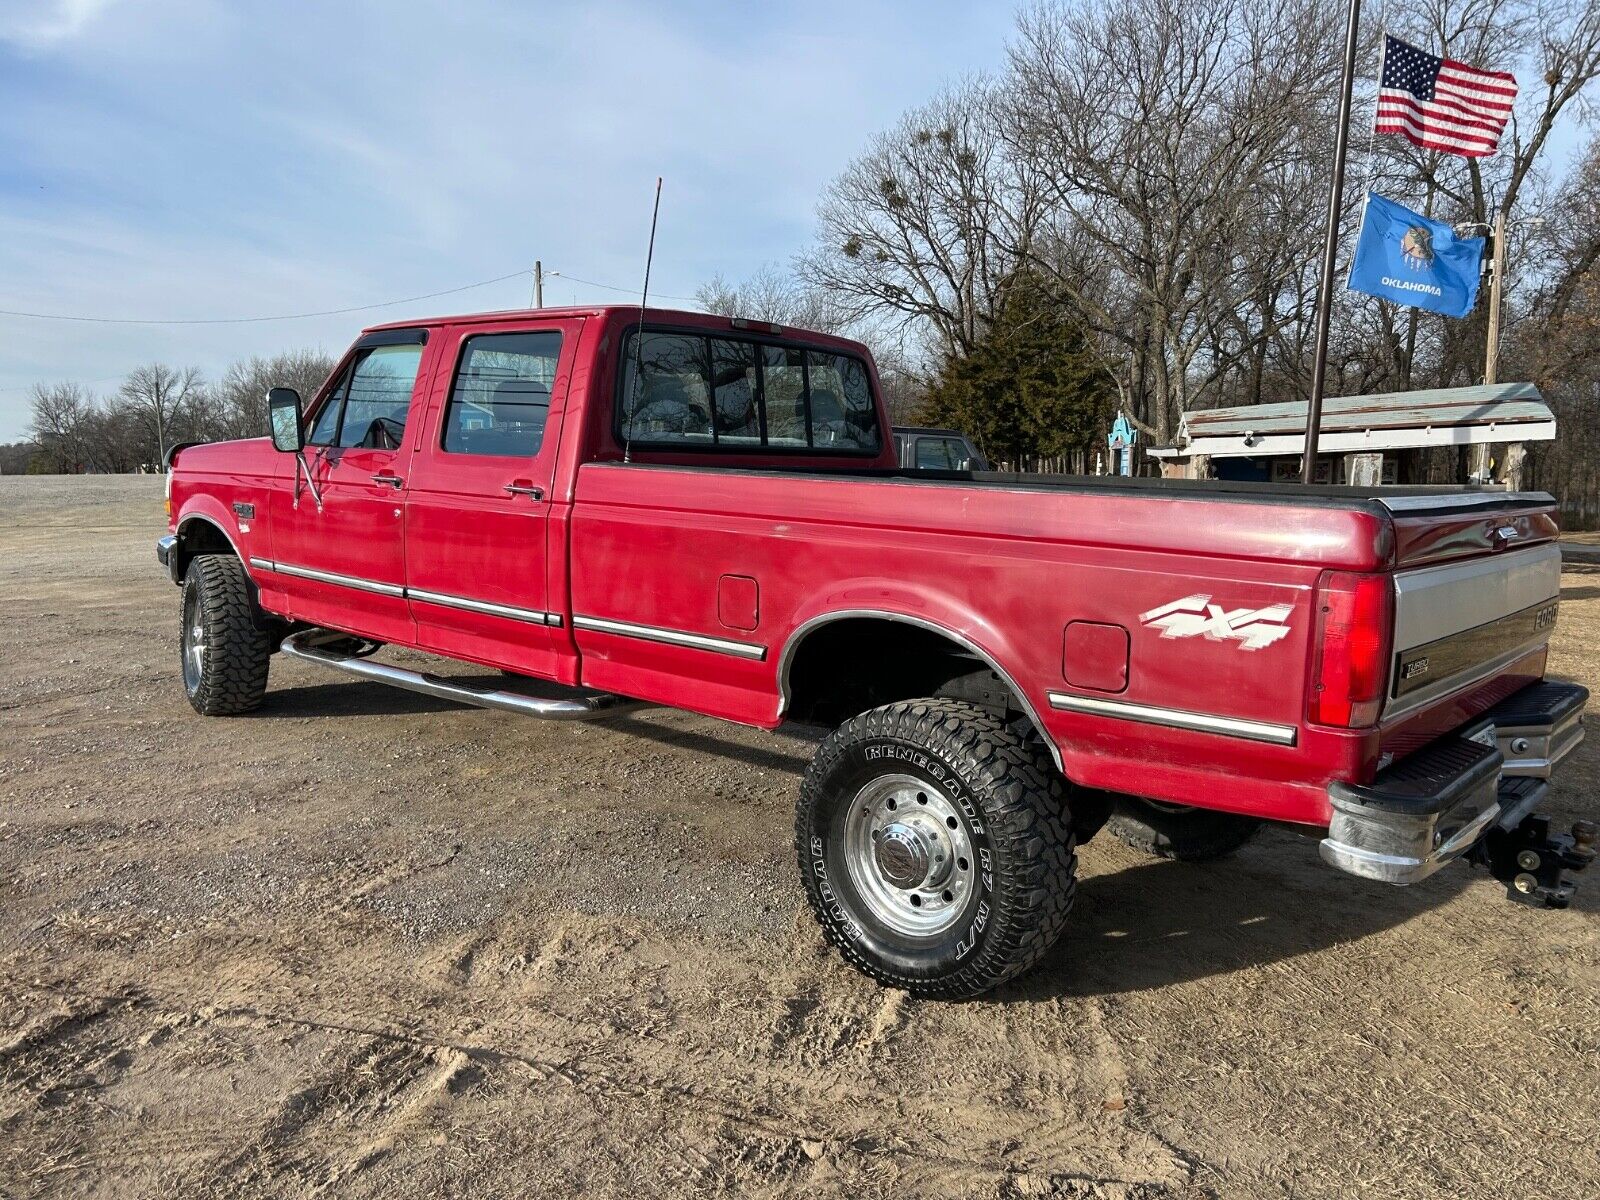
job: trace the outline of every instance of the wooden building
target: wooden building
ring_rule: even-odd
[[[1456,483],[1500,481],[1516,487],[1520,477],[1523,443],[1555,438],[1555,418],[1536,387],[1525,382],[1325,399],[1316,476],[1320,482],[1363,485],[1429,482],[1426,457],[1446,447],[1471,447],[1460,455]],[[1304,401],[1206,410],[1185,414],[1175,444],[1151,447],[1148,453],[1160,463],[1163,476],[1290,482],[1299,481],[1307,413]]]

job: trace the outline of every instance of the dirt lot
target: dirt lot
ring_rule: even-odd
[[[177,600],[151,553],[161,527],[159,479],[2,480],[0,491],[0,1196],[660,1195],[1588,1197],[1599,1193],[1600,878],[1564,913],[1514,907],[1487,878],[1458,867],[1404,892],[1324,870],[1311,840],[1273,830],[1230,861],[1199,868],[1149,861],[1108,838],[1082,853],[1086,876],[1069,934],[1043,970],[986,1001],[940,1006],[875,988],[824,951],[791,868],[791,807],[806,744],[661,710],[591,728],[543,725],[274,663],[267,705],[251,718],[206,721],[190,712],[176,674]],[[1600,566],[1574,565],[1566,582],[1553,671],[1600,684]],[[1565,771],[1554,805],[1559,816],[1594,815],[1598,738]]]

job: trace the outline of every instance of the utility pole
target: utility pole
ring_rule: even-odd
[[[1493,224],[1491,270],[1486,359],[1484,382],[1491,385],[1497,383],[1497,364],[1502,298],[1503,275],[1505,262],[1506,217],[1503,208],[1496,216]]]
[[[543,308],[543,279],[542,264],[541,260],[536,260],[533,273],[534,279],[533,308]]]
[[[1326,236],[1318,295],[1314,356],[1303,457],[1302,482],[1308,486],[1315,482],[1316,460],[1324,391],[1331,310],[1347,152],[1347,143],[1359,25],[1360,0],[1349,0],[1341,95],[1334,151],[1334,169],[1330,188]]]

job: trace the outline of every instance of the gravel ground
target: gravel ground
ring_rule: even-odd
[[[275,660],[266,706],[250,718],[202,720],[184,702],[176,660],[177,598],[151,553],[162,526],[159,478],[0,479],[0,1196],[583,1196],[1232,1197],[1591,1197],[1600,1192],[1599,879],[1563,913],[1514,907],[1485,876],[1460,866],[1404,891],[1330,873],[1307,838],[1270,830],[1230,861],[1197,867],[1148,860],[1108,838],[1085,848],[1079,903],[1067,936],[1042,970],[996,995],[963,1005],[929,1004],[874,987],[828,954],[804,907],[789,849],[793,798],[808,744],[661,710],[594,726],[547,725],[328,676],[305,664]],[[1600,565],[1569,563],[1552,673],[1596,686],[1600,668]],[[1599,742],[1588,743],[1563,772],[1552,809],[1561,819],[1591,815]]]

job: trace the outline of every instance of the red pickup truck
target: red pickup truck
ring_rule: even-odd
[[[553,719],[601,719],[649,702],[770,729],[788,722],[827,730],[799,791],[794,842],[806,891],[823,929],[849,962],[880,981],[931,997],[976,995],[1034,965],[1059,936],[1074,897],[1076,847],[1104,827],[1155,853],[1190,860],[1224,855],[1269,820],[1317,834],[1327,863],[1360,876],[1407,884],[1462,856],[1487,866],[1516,896],[1560,906],[1595,849],[1591,824],[1557,835],[1536,812],[1554,768],[1581,738],[1585,689],[1543,678],[1559,592],[1560,557],[1550,496],[1452,488],[1327,488],[900,469],[871,358],[863,345],[819,334],[688,312],[601,307],[499,313],[384,325],[364,332],[309,403],[285,388],[270,394],[271,438],[179,447],[168,458],[169,531],[157,555],[182,591],[181,668],[190,703],[203,715],[242,714],[261,703],[273,652],[451,699]],[[387,643],[500,670],[448,678],[387,665],[368,656]]]

